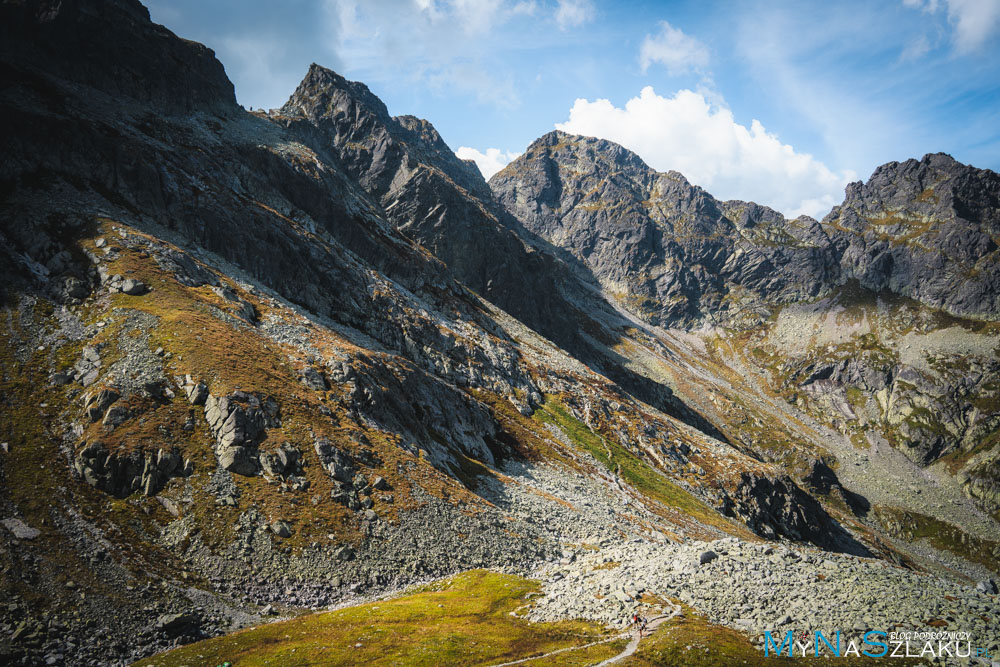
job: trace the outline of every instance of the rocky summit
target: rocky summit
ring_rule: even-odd
[[[404,663],[503,664],[539,656],[640,661],[644,643],[621,634],[637,609],[657,618],[648,638],[658,648],[683,635],[682,653],[721,636],[756,661],[767,637],[791,630],[962,632],[995,657],[1000,651],[1000,344],[1000,176],[939,154],[882,166],[821,220],[786,217],[754,202],[719,201],[677,172],[657,173],[627,149],[607,141],[552,131],[486,183],[474,164],[458,159],[429,121],[390,112],[366,86],[313,64],[282,108],[247,112],[212,50],[155,25],[137,0],[25,0],[0,4],[0,274],[0,662],[7,664],[179,664],[306,655],[301,664]],[[397,628],[358,629],[361,617]],[[322,637],[322,646],[299,645],[294,637]],[[464,653],[434,653],[457,642]]]

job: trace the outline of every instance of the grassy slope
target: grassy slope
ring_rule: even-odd
[[[594,625],[582,622],[530,624],[508,613],[525,604],[526,598],[540,589],[538,583],[518,577],[479,570],[464,573],[398,598],[283,621],[192,644],[136,663],[143,666],[213,665],[228,661],[239,667],[257,665],[390,665],[491,664],[547,653],[566,647],[580,646],[611,636]],[[530,664],[593,664],[622,651],[626,640],[617,640],[584,649],[565,653]]]
[[[995,572],[1000,571],[1000,563],[993,554],[1000,548],[1000,544],[968,534],[957,526],[924,514],[883,505],[875,505],[874,516],[890,534],[910,542],[926,540],[936,549],[950,552],[971,562],[978,563]]]
[[[743,538],[752,539],[753,535],[746,529],[738,524],[727,520],[707,505],[674,483],[641,459],[611,439],[601,437],[571,415],[564,407],[550,398],[541,409],[534,414],[538,420],[558,426],[577,446],[590,454],[609,470],[618,473],[624,481],[649,498],[676,509],[702,522]]]

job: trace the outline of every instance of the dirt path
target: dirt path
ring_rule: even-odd
[[[491,665],[490,667],[506,667],[523,664],[533,661],[551,657],[563,653],[585,649],[598,645],[612,642],[634,634],[630,642],[622,652],[600,663],[596,667],[614,664],[627,657],[634,654],[638,647],[640,640],[638,633],[627,631],[616,635],[583,645],[563,648],[552,652],[508,662]],[[671,612],[651,619],[648,623],[645,636],[651,634],[653,630],[664,622],[676,616],[680,611],[680,607],[675,607]]]
[[[602,667],[616,663],[629,656],[633,655],[639,646],[640,638],[637,633],[622,652],[598,664],[596,667]],[[661,624],[677,615],[680,611],[680,607],[675,607],[671,613],[654,618],[649,621],[646,629],[646,637],[653,632]]]

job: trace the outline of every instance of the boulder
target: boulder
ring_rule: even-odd
[[[108,428],[113,429],[119,426],[129,418],[130,414],[129,410],[125,406],[115,405],[110,408],[105,415],[102,424]]]
[[[148,289],[146,285],[140,281],[132,279],[126,279],[122,281],[121,290],[122,293],[133,296],[138,296],[146,293]]]
[[[252,454],[246,447],[236,445],[224,446],[218,450],[218,458],[220,466],[227,471],[246,476],[253,476],[257,474],[258,470],[258,466]]]
[[[192,612],[181,612],[179,613],[165,614],[160,616],[155,623],[155,629],[170,635],[180,634],[186,631],[194,629],[200,624],[200,617],[196,614]]]
[[[95,422],[101,419],[105,414],[108,408],[120,398],[120,394],[113,389],[106,388],[99,391],[88,400],[86,413],[91,422]]]
[[[291,525],[286,520],[276,520],[270,524],[269,528],[275,535],[281,538],[287,538],[291,537],[292,533]]]
[[[205,403],[208,397],[209,393],[207,386],[204,382],[194,382],[190,381],[190,376],[188,376],[188,381],[184,387],[185,396],[191,405],[201,405]]]
[[[15,518],[10,518],[0,521],[0,523],[12,533],[15,538],[20,539],[32,540],[36,538],[40,535],[40,531],[25,524],[22,520]]]
[[[308,365],[302,372],[301,380],[308,387],[316,391],[323,391],[328,390],[329,386],[325,378],[314,368]]]

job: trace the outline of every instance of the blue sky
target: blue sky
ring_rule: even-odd
[[[915,0],[812,2],[695,1],[691,2],[601,2],[597,0],[404,0],[385,2],[346,0],[154,0],[148,3],[153,18],[178,34],[215,48],[245,106],[272,108],[282,105],[313,61],[367,84],[395,114],[413,114],[430,120],[455,151],[476,161],[487,176],[541,135],[555,128],[617,140],[659,170],[676,169],[720,198],[752,199],[790,214],[806,213],[820,217],[842,200],[844,183],[866,178],[878,164],[943,151],[976,166],[1000,171],[1000,0]]]

